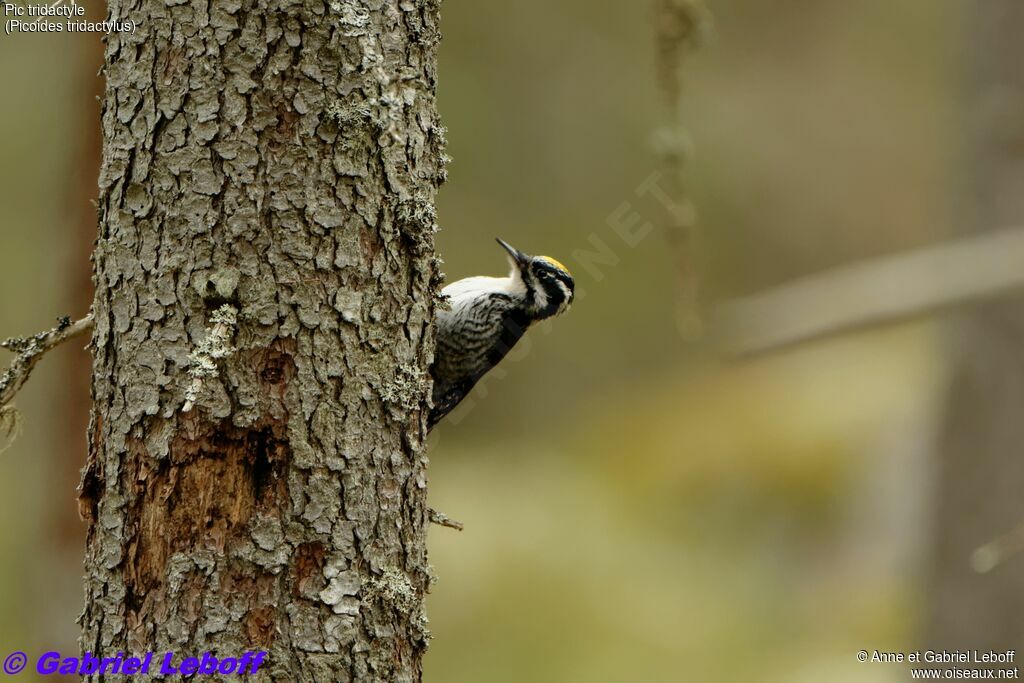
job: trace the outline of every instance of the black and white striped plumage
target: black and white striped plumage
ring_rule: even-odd
[[[550,257],[526,255],[499,239],[499,244],[508,251],[512,266],[510,276],[502,278],[480,276],[463,279],[446,286],[441,293],[449,302],[450,310],[439,311],[437,317],[437,345],[431,373],[433,380],[433,406],[427,423],[432,428],[465,397],[481,377],[503,359],[532,323],[564,312],[572,302],[574,293],[574,280],[564,266]]]

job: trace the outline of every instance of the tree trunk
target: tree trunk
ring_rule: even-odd
[[[434,254],[434,195],[443,177],[443,136],[435,106],[437,0],[296,2],[216,0],[211,3],[109,1],[110,19],[135,22],[136,32],[110,33],[106,49],[99,237],[94,257],[96,291],[90,452],[81,487],[83,515],[89,520],[81,649],[105,656],[176,652],[176,661],[210,651],[222,658],[265,649],[267,662],[250,681],[419,681],[427,636],[422,601],[430,581],[425,546],[425,423],[433,342],[433,295],[439,275]],[[92,674],[85,681],[119,680]]]
[[[1001,300],[977,304],[955,316],[950,325],[953,366],[944,429],[939,446],[939,474],[931,598],[932,610],[923,645],[935,649],[1024,649],[1024,554],[1020,543],[1024,532],[1024,319],[1024,300],[1018,295],[1008,295]],[[958,166],[960,179],[958,223],[963,234],[989,231],[1004,227],[1024,225],[1024,193],[1022,187],[1024,160],[1024,45],[1020,38],[1024,25],[1024,5],[1017,0],[988,0],[964,6],[968,16],[966,43],[967,68],[964,80],[965,152]]]

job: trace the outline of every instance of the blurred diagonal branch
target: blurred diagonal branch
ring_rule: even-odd
[[[718,311],[717,322],[729,352],[740,355],[760,353],[834,334],[919,316],[960,303],[992,296],[1024,285],[1024,227],[1003,230],[839,268],[803,278],[771,290],[724,304]]]
[[[1002,564],[1006,559],[1024,551],[1024,524],[1020,524],[1016,528],[976,549],[971,555],[970,562],[972,569],[981,574],[991,572]]]
[[[57,326],[50,330],[30,337],[13,337],[0,342],[0,347],[18,354],[10,366],[0,377],[0,410],[6,410],[13,398],[28,379],[37,362],[50,350],[66,341],[78,337],[92,328],[93,316],[91,312],[82,319],[72,322],[69,317],[59,318]]]

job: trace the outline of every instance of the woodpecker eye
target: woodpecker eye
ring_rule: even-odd
[[[551,273],[545,270],[542,270],[538,271],[538,277],[539,277],[544,280],[547,280],[551,278]]]

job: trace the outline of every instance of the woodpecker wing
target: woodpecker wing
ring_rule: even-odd
[[[477,277],[461,280],[445,288],[441,293],[449,300],[450,310],[439,311],[437,317],[437,345],[434,364],[431,370],[434,382],[433,397],[434,407],[427,421],[431,427],[458,405],[482,376],[497,364],[523,335],[530,321],[522,309],[521,293],[515,290],[516,283],[506,278]]]

